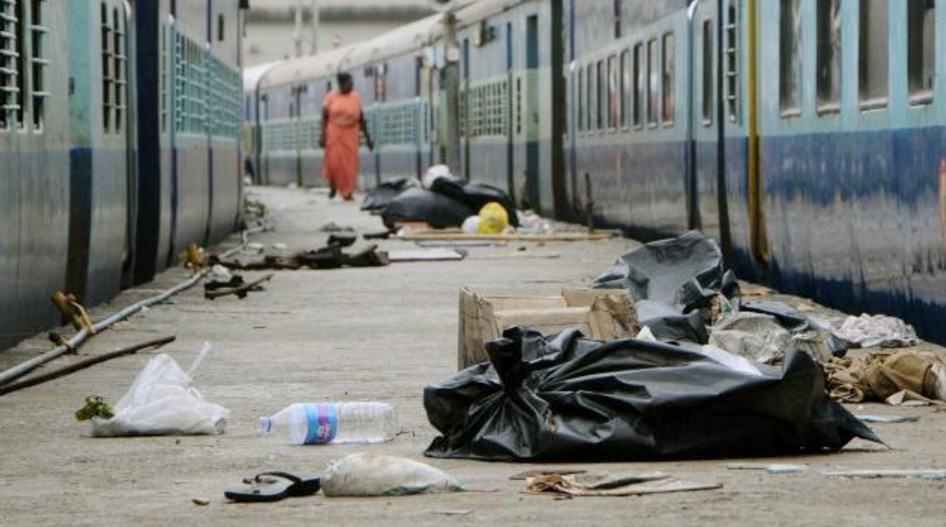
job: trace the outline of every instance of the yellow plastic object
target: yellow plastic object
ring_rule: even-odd
[[[489,202],[479,210],[479,215],[480,219],[477,231],[480,234],[499,234],[503,232],[509,224],[509,219],[506,211],[498,202]]]

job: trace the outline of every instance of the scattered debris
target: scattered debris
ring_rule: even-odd
[[[624,475],[598,474],[586,474],[572,475],[550,474],[535,476],[527,478],[525,492],[530,493],[541,493],[550,492],[574,496],[626,496],[718,489],[723,487],[718,483],[701,483],[679,480],[664,473],[656,472]]]
[[[465,255],[455,250],[441,249],[422,249],[418,250],[396,250],[388,251],[388,257],[391,263],[402,262],[431,261],[457,261],[465,259]]]
[[[204,288],[205,292],[204,297],[211,300],[229,295],[235,295],[240,299],[244,299],[251,291],[263,291],[262,283],[272,279],[275,275],[271,273],[249,283],[245,283],[241,275],[233,275],[229,281],[225,282],[213,281],[205,283]]]
[[[910,350],[903,350],[895,353],[876,353],[861,357],[834,358],[825,365],[828,387],[832,398],[846,402],[853,403],[884,400],[893,405],[902,404],[908,401],[918,401],[926,403],[933,403],[937,401],[946,401],[946,363],[933,353]]]
[[[858,419],[865,423],[876,423],[893,424],[913,422],[918,422],[920,418],[919,416],[892,416],[870,415],[855,415]]]
[[[270,471],[258,474],[252,478],[243,479],[243,486],[231,488],[224,492],[225,497],[235,502],[245,503],[260,502],[270,502],[279,501],[288,497],[301,497],[314,495],[318,492],[321,486],[320,478],[313,476],[299,476],[281,471]]]
[[[886,347],[905,347],[918,345],[919,341],[914,328],[898,318],[882,315],[872,315],[863,314],[859,317],[849,316],[844,321],[835,331],[838,336],[853,344],[864,348],[877,346]]]
[[[405,458],[371,454],[353,454],[329,463],[322,479],[322,490],[326,497],[357,496],[397,496],[426,493],[456,492],[465,490],[463,486],[453,477],[429,465]]]
[[[195,505],[200,506],[208,506],[211,502],[211,500],[206,498],[194,498],[190,501]]]
[[[531,477],[551,475],[573,475],[586,473],[588,471],[581,469],[550,469],[546,470],[538,469],[536,470],[530,470],[513,474],[509,479],[514,481],[519,480],[524,481]]]
[[[781,368],[753,369],[748,360],[724,353],[734,364],[720,362],[697,347],[628,339],[603,343],[583,338],[577,330],[567,330],[548,338],[530,329],[512,328],[486,346],[491,363],[473,365],[441,383],[425,387],[424,404],[430,423],[443,435],[434,440],[424,454],[432,457],[506,461],[609,461],[738,456],[768,456],[839,450],[855,436],[881,443],[875,434],[823,391],[823,370],[804,353],[789,354]]]
[[[859,470],[845,471],[825,472],[824,475],[828,477],[837,478],[866,479],[879,479],[883,478],[902,479],[917,478],[931,480],[942,480],[946,479],[946,470],[936,470],[932,469],[924,470]]]
[[[399,235],[399,238],[405,241],[502,241],[534,242],[573,241],[592,241],[613,238],[619,234],[615,232],[598,230],[592,233],[584,232],[560,232],[548,234],[524,234],[512,233],[490,234],[473,234],[450,229],[436,229],[421,231]]]
[[[450,516],[465,516],[473,513],[474,511],[471,509],[435,509],[428,511],[430,514]]]
[[[356,231],[353,227],[340,225],[332,221],[321,226],[318,231],[327,233],[354,232]]]

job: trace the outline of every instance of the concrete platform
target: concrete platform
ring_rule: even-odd
[[[80,354],[94,355],[164,335],[176,335],[179,341],[164,349],[186,367],[206,339],[216,348],[199,372],[197,385],[208,400],[228,407],[233,415],[223,436],[92,439],[87,426],[72,417],[87,395],[96,394],[113,403],[122,396],[148,359],[148,353],[119,359],[52,382],[0,397],[0,525],[369,525],[373,526],[470,525],[746,525],[941,525],[946,517],[945,482],[925,480],[835,480],[822,476],[823,471],[847,469],[946,469],[946,415],[929,408],[895,408],[871,404],[851,409],[857,413],[920,416],[918,423],[872,425],[893,450],[881,451],[859,441],[840,454],[775,459],[574,465],[588,470],[619,472],[662,470],[683,478],[723,483],[721,490],[628,498],[579,498],[562,501],[520,493],[523,484],[508,477],[536,465],[429,460],[421,454],[436,434],[426,420],[421,398],[424,385],[446,378],[456,370],[458,290],[464,285],[486,293],[555,294],[565,287],[584,285],[637,242],[617,238],[601,242],[511,243],[504,247],[468,248],[473,258],[458,262],[410,262],[384,268],[279,272],[262,293],[207,301],[198,288],[122,323],[88,343]],[[297,498],[273,504],[239,505],[226,503],[223,490],[264,469],[317,473],[329,461],[356,451],[409,456],[446,470],[477,491],[463,494],[366,499]],[[258,416],[303,400],[379,400],[397,406],[402,432],[394,442],[377,445],[292,446],[255,434]],[[290,249],[320,247],[328,235],[316,230],[329,221],[367,231],[380,230],[379,219],[358,211],[357,203],[329,202],[323,192],[253,188],[272,210],[276,230],[254,237],[253,241],[287,244]],[[147,286],[124,292],[117,300],[92,311],[96,319],[185,279],[186,271],[172,268]],[[759,471],[728,471],[724,464],[735,462],[807,464],[808,472],[773,476]],[[0,368],[5,369],[50,347],[42,335],[0,354]],[[559,252],[558,259],[522,258],[531,252]],[[464,516],[444,516],[432,510],[472,510]],[[409,248],[404,241],[381,241],[382,248]],[[81,358],[67,357],[53,362],[50,369]],[[192,499],[209,499],[209,506],[195,505]]]

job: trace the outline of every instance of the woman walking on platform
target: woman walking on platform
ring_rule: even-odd
[[[353,199],[353,194],[357,187],[357,180],[359,169],[359,155],[360,133],[364,133],[368,148],[373,150],[373,143],[366,127],[361,98],[353,89],[353,80],[349,73],[339,73],[337,77],[338,91],[330,92],[326,97],[323,104],[322,130],[319,144],[325,151],[323,170],[323,176],[330,182],[330,200],[338,192],[345,201]]]

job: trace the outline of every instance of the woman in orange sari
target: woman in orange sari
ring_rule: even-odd
[[[347,73],[338,73],[338,91],[330,92],[326,97],[323,104],[322,133],[318,144],[325,150],[323,169],[323,176],[330,182],[330,200],[339,192],[344,200],[351,200],[356,189],[359,169],[359,155],[360,133],[364,133],[368,148],[373,150],[373,143],[367,130],[362,107],[362,102],[358,93],[353,90],[353,83],[351,75]]]

